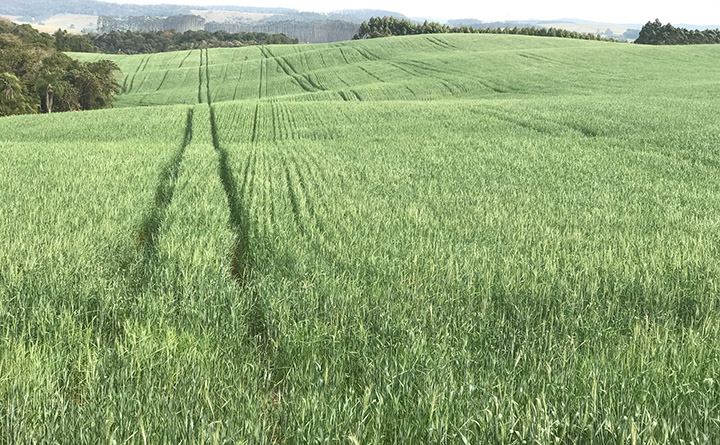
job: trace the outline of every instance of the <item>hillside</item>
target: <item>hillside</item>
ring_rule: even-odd
[[[712,443],[720,434],[720,307],[720,81],[716,74],[720,46],[652,47],[552,38],[492,35],[429,35],[327,44],[236,48],[111,57],[122,70],[115,110],[0,118],[0,376],[3,434],[11,441],[194,443],[629,443]],[[86,62],[97,55],[73,54]]]
[[[582,41],[560,42],[556,39],[494,35],[431,35],[314,45],[258,47],[239,49],[218,49],[203,53],[199,50],[150,56],[121,56],[90,54],[73,54],[77,58],[88,61],[106,57],[121,66],[122,94],[117,97],[118,106],[185,104],[207,102],[205,89],[199,87],[206,75],[212,80],[212,102],[255,99],[274,100],[425,100],[441,98],[512,98],[545,95],[581,96],[592,94],[663,96],[672,88],[693,96],[717,95],[716,82],[707,76],[716,66],[716,58],[720,50],[706,47],[687,50],[675,47],[651,50],[633,45]]]

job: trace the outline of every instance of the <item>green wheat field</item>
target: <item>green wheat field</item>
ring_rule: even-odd
[[[205,443],[714,444],[720,438],[720,46],[660,47],[537,37],[490,35],[430,35],[323,44],[216,49],[133,56],[73,54],[80,59],[112,58],[122,69],[115,110],[0,118],[0,434],[3,443]]]

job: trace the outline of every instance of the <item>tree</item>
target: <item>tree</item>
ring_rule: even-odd
[[[0,115],[64,111],[112,107],[114,96],[119,90],[114,74],[118,67],[112,62],[106,60],[90,63],[77,61],[56,50],[57,39],[28,28],[0,20],[0,73],[4,73],[0,76]],[[56,33],[61,42],[69,36],[64,33]]]
[[[111,107],[114,102],[114,95],[119,92],[119,87],[113,73],[120,68],[113,62],[108,60],[102,60],[97,62],[83,64],[71,72],[74,79],[73,83],[78,91],[78,102],[83,110],[106,108]]]
[[[638,37],[635,41],[635,43],[642,44],[658,44],[659,40],[659,36],[662,28],[662,24],[657,18],[654,22],[650,21],[645,24],[640,31]]]
[[[643,26],[635,43],[641,44],[664,45],[710,44],[720,44],[720,30],[687,30],[689,29],[675,27],[669,23],[664,26],[657,18],[654,22],[649,22]]]
[[[33,102],[24,92],[24,88],[20,81],[15,75],[8,72],[0,74],[0,116],[4,116],[33,113],[36,112],[37,107]]]
[[[100,52],[100,49],[96,46],[93,43],[87,36],[81,35],[73,35],[63,30],[59,29],[52,35],[55,39],[55,46],[58,51],[81,52],[90,52],[88,53]]]

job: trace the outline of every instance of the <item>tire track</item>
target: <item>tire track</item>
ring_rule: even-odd
[[[137,232],[136,241],[137,253],[127,274],[126,278],[132,293],[136,293],[143,287],[147,286],[152,273],[152,266],[157,257],[157,244],[159,240],[160,230],[165,220],[166,212],[172,201],[174,196],[185,153],[193,138],[193,124],[194,108],[189,108],[187,113],[184,137],[179,147],[161,171],[154,194],[151,208],[143,219]]]
[[[287,138],[293,140],[297,139],[298,127],[297,122],[293,113],[288,103],[283,104],[286,126],[287,124]]]
[[[347,58],[344,52],[342,47],[340,47],[338,48],[344,60],[347,65],[350,65],[350,63]]]
[[[233,100],[236,100],[238,89],[241,83],[245,63],[240,64],[240,72],[238,76],[238,79],[236,83],[233,95]],[[247,56],[246,55],[245,61],[247,60]]]
[[[123,84],[121,89],[120,94],[124,94],[127,90],[127,84],[128,78],[131,76],[127,75],[126,75],[124,79]]]
[[[427,68],[424,66],[411,63],[407,60],[406,64],[414,68],[417,71],[413,71],[399,62],[391,62],[391,65],[413,77],[419,77],[421,78],[426,77],[431,78],[436,80],[442,84],[444,88],[448,90],[451,95],[455,95],[458,92],[452,86],[449,82],[440,76],[436,75],[434,70]],[[422,74],[424,70],[427,74]]]
[[[206,85],[210,115],[210,123],[213,146],[218,155],[218,174],[227,199],[229,211],[229,224],[235,238],[230,266],[230,275],[242,288],[246,290],[250,299],[250,309],[247,315],[248,334],[255,344],[264,348],[268,347],[268,330],[266,318],[266,304],[254,290],[252,283],[252,277],[254,269],[254,260],[252,254],[250,240],[251,231],[248,207],[242,205],[243,200],[247,202],[246,197],[252,194],[257,166],[257,155],[249,156],[246,164],[242,189],[238,191],[236,178],[229,161],[229,155],[220,142],[215,109],[212,103],[210,90],[209,53],[206,49]],[[258,109],[260,105],[256,105],[254,127],[256,132]],[[251,161],[253,165],[252,173],[250,169]]]
[[[209,64],[209,51],[206,51],[206,84],[213,146],[218,156],[218,174],[227,199],[229,215],[229,225],[235,239],[230,264],[230,275],[247,299],[247,311],[244,318],[247,328],[245,341],[257,351],[262,372],[259,377],[267,392],[267,400],[263,402],[264,415],[269,420],[274,439],[281,441],[282,432],[279,427],[279,411],[283,408],[280,402],[283,383],[277,363],[278,358],[285,355],[277,348],[282,348],[281,343],[274,341],[271,337],[272,333],[268,302],[255,284],[256,265],[251,243],[251,230],[250,209],[257,194],[255,190],[257,181],[258,157],[254,147],[257,136],[259,112],[259,103],[255,106],[253,126],[252,143],[253,148],[246,158],[244,168],[242,186],[239,190],[227,151],[220,142],[216,111],[212,101]]]
[[[203,103],[202,96],[203,73],[202,71],[203,69],[203,53],[201,49],[200,52],[200,64],[198,70],[198,77],[199,81],[198,86],[198,103],[201,104]]]
[[[441,44],[438,40],[428,36],[426,40],[427,41],[433,46],[444,50],[447,49],[448,49],[445,45]]]
[[[149,56],[147,56],[141,60],[135,71],[132,76],[130,85],[127,91],[128,92],[134,91],[133,90],[133,89],[135,78],[140,70],[142,66],[145,61]]]
[[[156,89],[156,91],[159,91],[167,78],[169,73],[169,69],[168,71],[166,71],[160,83]]]
[[[254,113],[252,130],[251,137],[251,142],[254,143],[257,141],[258,135],[257,130],[258,132],[258,122],[259,118],[258,117],[260,103],[256,104]]]
[[[293,162],[302,194],[303,202],[304,200],[307,211],[319,233],[324,233],[324,224],[316,212],[316,208],[313,202],[310,198],[311,194],[299,162],[297,158],[293,155]],[[304,161],[305,170],[312,171],[307,161]]]
[[[283,162],[285,165],[285,175],[289,198],[293,212],[293,218],[301,236],[306,236],[312,231],[324,238],[324,225],[316,210],[314,203],[310,198],[311,194],[301,167],[296,155],[290,154],[283,157]],[[305,160],[304,165],[305,169],[309,169],[310,166]],[[310,225],[306,224],[306,220],[310,220]],[[307,217],[303,216],[307,213]]]
[[[307,92],[316,92],[324,89],[320,88],[316,83],[311,80],[309,74],[300,75],[286,59],[287,58],[275,56],[269,49],[260,47],[266,59],[273,59],[285,74],[293,79],[297,85]]]
[[[358,65],[358,68],[364,72],[378,81],[379,82],[384,83],[386,82],[370,71],[363,67]]]
[[[141,90],[148,76],[146,72],[141,79],[140,83],[138,87],[138,90]],[[146,69],[150,59],[150,57],[148,57],[141,71],[145,72]]]
[[[298,230],[301,236],[305,236],[305,231],[304,227],[300,213],[300,206],[298,196],[295,191],[294,182],[291,175],[290,168],[287,158],[286,157],[284,161],[285,165],[285,169],[286,183],[289,197],[292,209],[293,219]]]
[[[192,50],[189,50],[187,54],[182,60],[178,68],[182,68],[183,65],[185,61],[189,58],[192,53]]]
[[[262,99],[262,94],[263,74],[263,68],[265,64],[265,59],[261,59],[260,62],[259,78],[258,87],[258,99]]]
[[[368,61],[373,61],[378,59],[374,57],[367,51],[367,49],[366,48],[356,47],[352,48]]]
[[[211,97],[210,80],[209,54],[209,51],[206,47],[205,52],[206,55],[205,60],[206,61],[205,68],[206,76],[205,80],[206,88],[206,96],[208,104],[211,105],[212,101]]]

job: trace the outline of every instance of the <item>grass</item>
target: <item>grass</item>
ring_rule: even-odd
[[[543,38],[449,35],[384,39],[336,44],[214,50],[117,57],[126,87],[115,110],[7,118],[0,121],[0,235],[0,390],[4,441],[303,443],[714,443],[720,432],[718,283],[720,276],[720,148],[715,47],[661,48]]]

